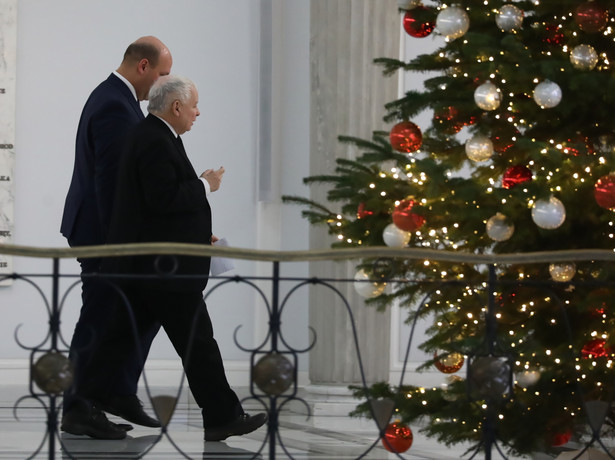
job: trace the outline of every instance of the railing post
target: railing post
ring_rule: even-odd
[[[497,278],[496,273],[496,268],[494,264],[489,264],[488,295],[486,321],[486,337],[488,345],[488,354],[493,356],[495,352],[495,348],[497,337],[497,328],[495,306],[495,287]],[[491,460],[493,445],[495,441],[495,418],[496,416],[491,399],[487,403],[486,419],[485,419],[483,433],[485,445],[485,460]]]
[[[271,314],[269,324],[271,336],[271,351],[278,352],[278,337],[280,330],[279,293],[280,269],[280,261],[273,261],[272,288]],[[268,419],[269,455],[269,460],[275,460],[276,456],[276,438],[279,427],[277,401],[277,397],[269,396],[270,404]]]
[[[278,351],[278,339],[280,328],[279,297],[280,261],[273,261],[272,290],[272,310],[269,325],[271,333],[271,341],[272,351]]]
[[[52,288],[51,310],[49,324],[50,322],[51,350],[57,350],[60,325],[59,300],[59,260],[56,256],[53,260]],[[49,460],[55,460],[55,447],[56,435],[58,432],[58,428],[57,424],[58,414],[56,406],[56,395],[50,394],[50,400],[47,425],[48,434]]]

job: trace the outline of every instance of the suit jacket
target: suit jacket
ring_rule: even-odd
[[[116,197],[108,240],[110,244],[149,242],[169,242],[210,244],[212,232],[211,211],[203,184],[189,161],[180,139],[176,137],[162,120],[151,114],[136,126],[126,142],[117,180]],[[172,262],[167,255],[157,260],[155,256],[116,258],[105,265],[105,271],[124,273],[154,274],[158,270],[174,272],[179,275],[198,275],[193,280],[182,280],[167,278],[145,284],[151,289],[158,289],[187,291],[204,289],[208,280],[210,257],[181,256]]]
[[[112,73],[90,95],[83,109],[77,130],[74,169],[71,182],[66,199],[61,226],[61,232],[72,246],[104,244],[109,224],[115,189],[116,178],[122,146],[126,133],[144,118],[140,105],[124,82]]]

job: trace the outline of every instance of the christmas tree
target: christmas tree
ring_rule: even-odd
[[[434,1],[424,5],[417,0],[399,0],[404,31],[417,41],[433,35],[442,38],[441,48],[408,61],[387,57],[376,59],[386,78],[402,72],[430,73],[421,90],[412,90],[386,106],[390,132],[375,131],[371,140],[340,135],[340,141],[355,147],[356,159],[337,159],[337,169],[329,175],[307,177],[304,182],[328,185],[328,204],[318,203],[302,197],[284,197],[285,201],[305,205],[304,215],[314,224],[328,224],[334,247],[379,246],[421,248],[476,254],[497,254],[578,249],[614,249],[615,175],[611,175],[615,157],[615,74],[610,62],[615,58],[615,5],[585,0],[539,0],[506,2],[499,0],[461,0],[451,3]],[[420,347],[434,357],[421,366],[452,374],[447,385],[433,389],[382,382],[366,390],[357,387],[356,397],[392,399],[400,423],[407,427],[422,419],[422,430],[448,444],[471,442],[482,451],[492,449],[490,437],[514,455],[548,452],[572,439],[600,442],[598,434],[612,423],[614,327],[612,266],[599,260],[540,264],[511,263],[494,266],[448,263],[434,260],[382,259],[361,261],[356,277],[374,282],[356,284],[371,306],[386,308],[395,302],[408,308],[408,322],[429,319],[428,338]],[[412,119],[427,111],[432,114],[431,125],[422,131]],[[374,416],[369,404],[360,404],[355,414]],[[475,380],[454,374],[465,364]]]

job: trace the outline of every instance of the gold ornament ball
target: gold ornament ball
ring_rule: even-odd
[[[69,388],[73,380],[73,371],[71,362],[62,354],[58,352],[48,352],[39,358],[32,367],[31,372],[32,379],[41,390],[48,394],[59,395]]]
[[[434,366],[441,372],[447,374],[451,374],[456,372],[460,370],[464,363],[465,359],[463,355],[459,353],[453,352],[449,353],[436,351],[434,354]]]
[[[571,280],[575,276],[576,272],[576,265],[573,263],[565,263],[561,264],[549,264],[549,272],[551,276],[554,281],[563,282],[567,282]]]

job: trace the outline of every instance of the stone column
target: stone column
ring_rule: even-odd
[[[311,68],[311,137],[310,175],[333,174],[337,157],[352,158],[360,154],[354,148],[340,144],[336,138],[340,135],[349,135],[371,140],[373,131],[391,129],[383,122],[384,104],[397,98],[398,81],[396,76],[384,77],[381,68],[372,64],[375,57],[399,57],[400,19],[396,0],[311,0],[310,22],[311,46],[310,52]],[[321,408],[329,412],[336,409],[334,402],[346,398],[346,403],[339,410],[346,412],[351,402],[347,385],[361,383],[361,377],[350,317],[343,304],[332,291],[316,285],[310,291],[310,325],[317,333],[317,344],[310,354],[310,382],[307,394],[327,403],[320,406],[314,405],[315,414]],[[387,380],[389,375],[390,312],[378,312],[364,304],[364,299],[356,294],[352,283],[335,283],[350,304],[359,337],[359,346],[367,384],[380,380]],[[313,262],[310,267],[311,276],[350,279],[354,278],[356,261],[346,262]],[[310,249],[328,248],[333,240],[324,227],[312,226],[310,232]],[[311,198],[321,203],[326,203],[326,186],[313,185],[310,194]],[[327,204],[334,211],[337,204]]]

